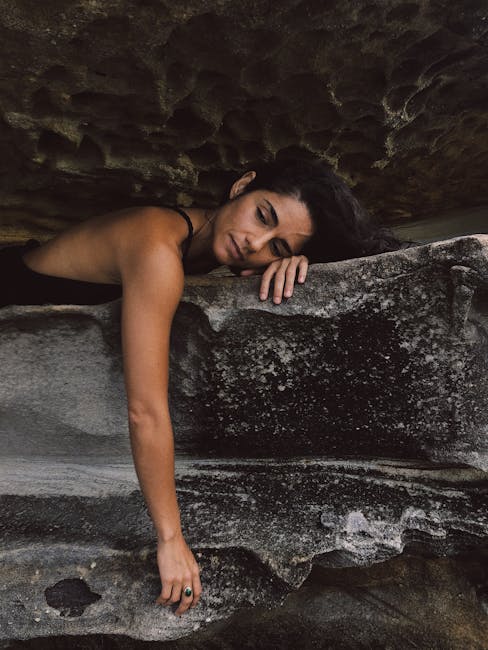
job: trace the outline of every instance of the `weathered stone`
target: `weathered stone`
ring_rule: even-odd
[[[488,391],[486,322],[488,305],[484,287],[488,279],[487,236],[463,238],[369,258],[312,267],[305,287],[296,286],[294,298],[278,306],[258,299],[259,279],[191,277],[174,323],[171,360],[171,406],[180,453],[207,456],[258,456],[335,455],[356,457],[429,459],[441,462],[463,462],[482,469],[488,469],[487,416],[485,406]],[[3,421],[14,428],[24,428],[31,438],[33,426],[45,436],[61,424],[65,430],[63,446],[77,440],[80,430],[96,436],[108,449],[114,446],[113,432],[118,432],[124,454],[128,446],[118,325],[119,303],[99,307],[7,308],[2,315],[3,399]]]
[[[127,635],[92,635],[36,638],[29,641],[0,643],[0,648],[7,650],[98,650],[139,650],[156,647],[166,650],[235,650],[259,648],[279,648],[285,650],[300,648],[319,648],[323,650],[363,650],[367,648],[391,648],[416,647],[435,650],[460,649],[485,650],[488,631],[488,580],[486,551],[481,550],[452,558],[421,557],[406,553],[395,559],[368,567],[326,570],[316,567],[298,590],[288,595],[281,608],[243,608],[226,621],[211,625],[177,641],[158,642],[138,641]]]
[[[250,607],[277,607],[306,580],[315,564],[329,570],[385,562],[411,547],[442,557],[486,546],[488,534],[487,447],[486,443],[488,236],[472,236],[363,259],[313,266],[305,286],[296,288],[294,298],[279,306],[258,300],[259,278],[190,277],[174,323],[171,351],[171,407],[175,431],[177,487],[185,536],[200,562],[205,591],[200,605],[180,619],[153,603],[159,591],[153,528],[140,493],[131,459],[122,376],[118,302],[100,306],[10,307],[0,311],[0,356],[2,371],[0,423],[3,445],[0,479],[1,536],[0,629],[2,639],[89,633],[120,634],[140,639],[167,640],[185,636]],[[83,584],[74,591],[72,580],[82,578]]]
[[[355,189],[368,208],[386,220],[487,203],[486,171],[487,161],[488,8],[484,0],[421,2],[417,0],[336,0],[329,2],[285,0],[273,5],[267,0],[196,0],[174,3],[163,0],[71,0],[67,2],[0,0],[0,141],[4,155],[0,157],[1,234],[4,239],[46,238],[72,222],[106,210],[142,203],[216,203],[235,170],[271,155],[311,152],[327,160]]]
[[[417,462],[334,461],[302,459],[294,461],[180,460],[177,464],[177,480],[187,537],[194,547],[231,549],[237,546],[249,550],[283,582],[295,589],[308,575],[312,559],[319,557],[319,563],[328,566],[327,553],[341,551],[341,565],[367,565],[400,554],[405,544],[418,536],[434,551],[441,553],[462,550],[463,541],[486,536],[488,528],[487,498],[479,484],[486,486],[485,473],[467,468],[424,466]],[[95,535],[97,542],[128,551],[152,544],[153,531],[134,477],[129,491],[130,458],[116,471],[107,458],[108,474],[104,465],[97,466],[40,459],[32,462],[13,460],[4,463],[2,485],[2,539],[12,544],[18,539],[31,544],[40,539],[55,544],[59,541],[90,545]],[[338,566],[337,553],[333,561]]]

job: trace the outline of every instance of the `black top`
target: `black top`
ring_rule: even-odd
[[[189,234],[185,241],[185,248],[183,253],[182,258],[183,263],[185,263],[187,253],[191,244],[192,239],[193,235],[193,226],[190,218],[186,212],[181,208],[177,206],[161,206],[163,207],[167,207],[176,211],[182,216],[183,216],[187,223],[189,230]]]
[[[68,304],[98,304],[112,301],[121,297],[123,288],[120,284],[98,283],[64,278],[36,272],[28,267],[22,259],[22,255],[30,249],[40,246],[40,242],[35,239],[30,239],[24,244],[0,248],[0,307],[11,305]],[[192,240],[193,230],[191,219],[184,210],[176,206],[162,206],[176,210],[188,222],[189,234],[184,243],[184,251],[182,257],[183,265]]]

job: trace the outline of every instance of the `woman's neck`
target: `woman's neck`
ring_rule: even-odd
[[[213,252],[213,246],[214,228],[217,212],[216,208],[185,208],[193,224],[193,235],[191,243],[186,256],[185,267],[187,272],[196,274],[209,272],[220,265]]]

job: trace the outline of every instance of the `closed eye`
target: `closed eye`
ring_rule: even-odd
[[[285,251],[281,251],[277,243],[276,244],[277,240],[273,240],[273,242],[270,242],[270,249],[273,254],[279,257],[288,257],[288,251],[284,252]],[[266,217],[261,209],[257,206],[257,216],[258,220],[264,224],[266,224]],[[282,243],[283,248],[285,248],[283,241]]]
[[[279,249],[276,243],[273,242],[270,246],[271,252],[275,255],[279,257],[283,257],[283,255],[281,254]]]

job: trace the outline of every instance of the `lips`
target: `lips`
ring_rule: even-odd
[[[232,236],[228,236],[230,237],[231,245],[231,250],[234,257],[243,261],[244,257]]]

